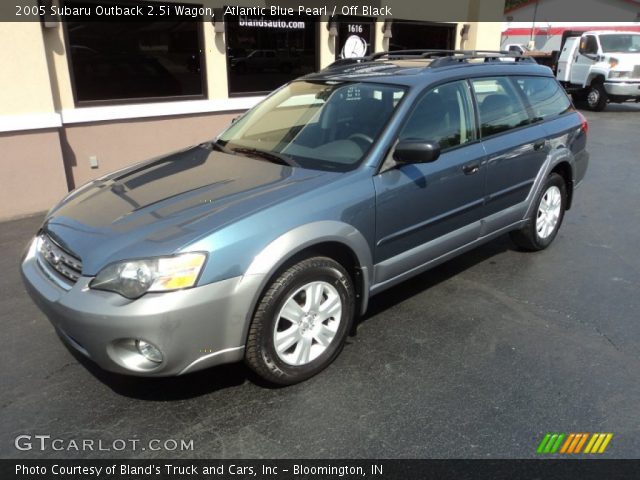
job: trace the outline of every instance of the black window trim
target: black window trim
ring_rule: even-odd
[[[62,22],[63,28],[63,39],[74,105],[76,108],[106,106],[120,106],[195,100],[204,100],[208,99],[207,69],[204,42],[204,16],[198,20],[194,20],[198,25],[197,30],[199,48],[200,64],[200,76],[203,94],[162,96],[158,97],[135,97],[104,100],[78,100],[76,84],[67,22]],[[130,4],[135,5],[153,3],[148,1],[126,0],[117,4],[123,6]],[[185,6],[195,6],[202,7],[202,4],[185,4]],[[63,5],[67,3],[68,0],[63,0]]]
[[[570,108],[563,112],[557,115],[544,118],[536,121],[536,118],[533,114],[532,107],[524,94],[518,86],[514,84],[513,77],[520,77],[525,76],[547,78],[554,78],[547,75],[525,74],[509,73],[511,74],[490,74],[479,76],[469,77],[470,84],[474,80],[486,78],[493,78],[504,77],[516,89],[517,95],[522,99],[522,95],[526,99],[523,103],[529,119],[529,123],[513,128],[486,136],[482,136],[482,130],[479,124],[479,138],[482,142],[487,139],[491,139],[527,128],[532,126],[541,124],[549,120],[555,119],[573,113],[575,109],[570,101]],[[475,92],[472,87],[472,94],[474,98],[474,104],[477,110],[478,120],[480,116],[479,106]]]

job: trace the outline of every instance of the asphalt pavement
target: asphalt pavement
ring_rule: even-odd
[[[640,105],[621,105],[596,114],[588,112],[591,165],[555,242],[546,252],[520,253],[505,236],[373,298],[369,311],[335,363],[316,378],[289,388],[269,388],[241,364],[227,365],[178,378],[145,379],[108,374],[70,352],[57,337],[48,321],[29,299],[19,277],[18,264],[22,249],[39,226],[42,215],[0,224],[0,354],[0,457],[21,458],[133,457],[138,458],[486,458],[535,457],[538,443],[546,432],[612,432],[614,436],[604,456],[639,458],[640,444]],[[150,439],[157,449],[167,439],[192,442],[193,450],[151,450]],[[72,445],[85,439],[99,441],[103,451],[76,451]],[[49,435],[62,450],[41,450],[36,435]],[[16,436],[31,435],[32,449],[22,451],[15,447]],[[117,452],[118,440],[137,440],[136,447]]]

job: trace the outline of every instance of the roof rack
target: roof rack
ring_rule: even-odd
[[[428,66],[428,68],[435,68],[453,65],[459,63],[465,63],[471,60],[484,59],[484,62],[502,61],[506,58],[513,62],[519,62],[536,63],[534,59],[530,57],[526,57],[517,52],[512,52],[501,50],[456,50],[434,49],[412,49],[410,50],[403,50],[379,52],[363,57],[341,59],[334,62],[327,67],[329,69],[342,66],[375,61],[386,57],[391,60],[406,59],[430,59],[434,60]]]

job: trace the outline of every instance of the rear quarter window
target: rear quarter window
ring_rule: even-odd
[[[498,77],[494,78],[484,78],[471,80],[479,111],[482,138],[520,127],[531,123],[531,119],[519,93],[515,89],[517,88],[505,77]]]
[[[571,103],[566,94],[559,84],[554,79],[547,77],[516,77],[515,82],[527,98],[537,120],[559,115],[572,109]]]

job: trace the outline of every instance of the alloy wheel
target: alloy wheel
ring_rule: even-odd
[[[558,223],[560,217],[562,202],[562,196],[560,190],[557,186],[553,185],[546,190],[541,199],[538,209],[536,223],[536,231],[539,238],[544,239],[548,238],[554,231]]]
[[[290,295],[284,303],[275,322],[273,336],[275,350],[279,358],[289,365],[300,366],[308,364],[320,356],[329,346],[335,337],[342,319],[342,300],[336,288],[332,285],[323,281],[315,281],[302,286]]]

